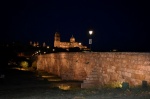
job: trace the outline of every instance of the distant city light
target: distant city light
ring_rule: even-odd
[[[49,49],[49,46],[47,46],[47,49]]]
[[[79,45],[82,45],[82,43],[79,43]]]

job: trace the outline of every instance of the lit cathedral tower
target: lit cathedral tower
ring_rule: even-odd
[[[54,47],[60,47],[60,35],[57,31],[55,34],[54,41]]]
[[[56,31],[54,38],[54,47],[61,48],[65,49],[78,47],[78,48],[82,49],[87,50],[87,47],[82,45],[81,43],[75,41],[75,39],[72,34],[72,37],[70,38],[70,42],[61,42],[60,39],[60,34],[57,32]]]

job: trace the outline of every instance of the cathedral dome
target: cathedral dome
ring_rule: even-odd
[[[70,42],[75,42],[75,37],[74,39],[73,34],[71,38],[70,37]]]

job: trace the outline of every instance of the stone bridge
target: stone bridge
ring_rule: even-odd
[[[39,70],[43,70],[48,72],[59,76],[64,80],[73,80],[84,81],[81,85],[82,88],[96,87],[115,82],[121,82],[119,83],[126,82],[127,82],[132,86],[142,85],[142,81],[146,81],[149,85],[150,83],[150,53],[132,52],[62,52],[60,53],[54,53],[42,55],[39,55],[37,59],[37,69]]]

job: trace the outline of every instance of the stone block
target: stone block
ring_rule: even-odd
[[[145,79],[145,75],[132,73],[131,76],[131,78],[142,80]]]
[[[127,77],[131,77],[131,73],[125,72],[125,76]]]
[[[81,86],[81,88],[97,88],[98,85],[96,84],[82,83]]]
[[[117,81],[119,76],[119,75],[115,73],[111,73],[113,74],[110,74],[110,81]]]
[[[145,80],[149,81],[150,83],[150,76],[149,75],[145,75]]]
[[[84,80],[84,83],[96,84],[100,81],[97,80]]]

